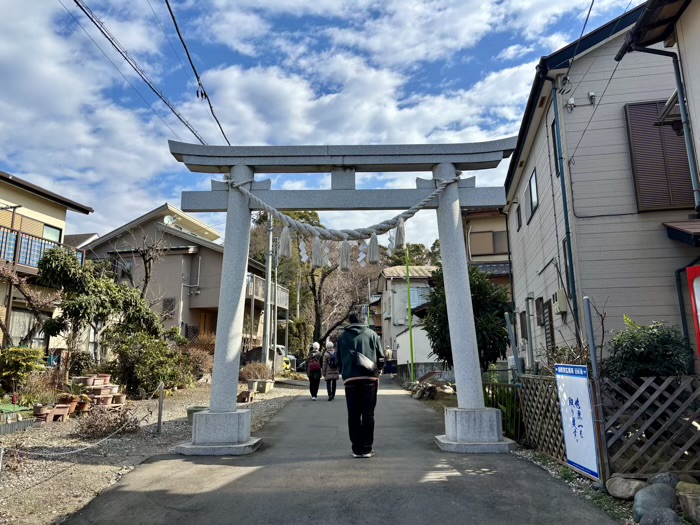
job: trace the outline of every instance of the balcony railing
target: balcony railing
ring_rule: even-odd
[[[20,265],[32,268],[38,268],[38,263],[45,252],[51,249],[59,247],[67,248],[75,252],[80,263],[83,264],[84,260],[84,252],[73,248],[66,245],[45,239],[5,227],[0,227],[0,262]]]
[[[252,298],[262,301],[265,301],[265,279],[255,275],[249,274],[246,289],[246,298]],[[289,290],[279,285],[277,287],[277,306],[288,311],[289,305]],[[270,302],[274,301],[274,287],[271,292]]]

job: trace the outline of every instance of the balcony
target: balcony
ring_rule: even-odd
[[[246,298],[252,298],[260,301],[264,303],[265,297],[265,279],[255,275],[249,274],[246,287]],[[277,287],[277,306],[287,311],[289,307],[289,290],[279,285]],[[274,287],[271,291],[270,302],[274,301]]]
[[[79,261],[82,265],[84,261],[84,252],[73,248],[66,245],[45,239],[5,227],[0,227],[0,263],[3,262],[16,265],[25,268],[19,268],[34,274],[37,273],[38,264],[41,258],[47,250],[60,247],[69,249],[76,252]]]

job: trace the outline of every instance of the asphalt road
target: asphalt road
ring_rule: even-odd
[[[386,379],[379,392],[374,459],[352,459],[347,431],[346,414],[342,385],[338,385],[337,400],[327,402],[323,382],[318,402],[304,395],[291,403],[256,434],[264,439],[262,447],[254,454],[241,457],[186,457],[174,455],[152,457],[101,495],[67,523],[74,525],[90,525],[289,524],[453,524],[503,525],[584,524],[609,525],[617,523],[592,504],[573,494],[567,486],[536,466],[513,455],[460,455],[441,452],[433,443],[433,437],[444,432],[442,416],[412,398]]]

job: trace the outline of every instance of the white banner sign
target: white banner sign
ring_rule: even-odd
[[[587,367],[582,365],[556,365],[556,378],[562,418],[567,461],[571,466],[597,479],[600,478],[595,430]]]

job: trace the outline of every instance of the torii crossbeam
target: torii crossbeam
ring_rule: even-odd
[[[453,180],[459,170],[479,170],[495,168],[514,151],[516,141],[516,137],[488,142],[463,144],[339,146],[205,146],[169,141],[170,152],[193,172],[223,173],[225,181],[212,181],[212,191],[182,193],[182,210],[190,212],[227,212],[224,253],[210,409],[194,415],[192,442],[177,448],[183,454],[206,455],[246,454],[255,450],[261,441],[250,436],[251,412],[236,408],[238,370],[242,346],[245,287],[250,232],[251,210],[260,209],[233,185],[239,184],[267,204],[279,210],[371,210],[408,209],[432,193],[438,180]],[[505,188],[476,187],[472,177],[447,186],[441,195],[430,202],[425,208],[436,208],[459,408],[447,409],[445,417],[445,435],[436,436],[436,442],[444,450],[455,452],[504,452],[512,449],[515,443],[503,437],[500,410],[484,407],[481,377],[460,208],[479,209],[505,206]],[[417,189],[355,189],[355,172],[432,172],[432,180],[417,179]],[[331,173],[331,190],[272,190],[269,180],[252,181],[257,173],[321,173]]]

